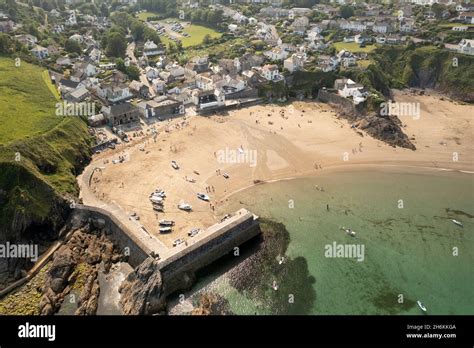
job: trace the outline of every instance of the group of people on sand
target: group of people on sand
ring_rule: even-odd
[[[314,165],[314,167],[316,170],[321,169],[323,169],[322,165],[318,165],[316,162]]]
[[[215,192],[215,189],[213,185],[209,186],[206,186],[206,192],[208,193]]]

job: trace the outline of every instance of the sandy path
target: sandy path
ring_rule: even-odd
[[[317,175],[319,171],[342,166],[354,166],[363,164],[416,166],[474,171],[474,157],[472,150],[474,139],[472,116],[474,107],[441,100],[436,96],[412,96],[402,92],[396,92],[396,101],[419,102],[421,106],[420,119],[402,118],[406,134],[415,139],[416,151],[391,147],[366,135],[362,137],[355,132],[345,120],[339,120],[328,105],[311,102],[296,102],[288,106],[260,105],[230,112],[229,115],[208,117],[194,116],[187,119],[188,126],[160,133],[155,143],[152,139],[142,140],[135,138],[132,145],[125,148],[121,147],[96,156],[91,165],[105,167],[102,173],[97,173],[98,182],[91,184],[98,197],[105,202],[117,202],[127,213],[136,212],[140,217],[140,223],[169,247],[176,238],[187,238],[187,232],[194,227],[204,228],[219,220],[209,203],[197,200],[196,192],[206,193],[206,186],[213,186],[215,190],[208,193],[214,206],[219,207],[223,199],[238,190],[253,185],[255,180],[267,181],[293,177]],[[166,190],[165,213],[154,214],[148,195],[157,188]],[[162,218],[176,220],[176,226],[171,234],[159,235],[157,221]],[[187,213],[176,208],[181,201],[191,204],[194,211]],[[129,156],[129,160],[119,164],[111,164],[121,151]],[[170,160],[176,160],[181,168],[175,171],[170,164]],[[231,175],[229,179],[215,173],[218,169]],[[186,182],[185,176],[196,178],[196,183]],[[242,157],[237,157],[240,146],[244,151]],[[84,204],[93,203],[84,198]],[[145,151],[138,149],[142,143]],[[183,121],[175,120],[172,125]],[[196,169],[201,175],[193,174]]]

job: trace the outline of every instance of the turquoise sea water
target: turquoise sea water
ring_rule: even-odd
[[[298,304],[302,314],[421,314],[415,301],[420,300],[428,309],[428,314],[474,314],[474,174],[420,170],[405,173],[401,170],[383,169],[321,172],[318,177],[277,182],[257,186],[231,196],[225,208],[231,211],[243,206],[258,215],[282,222],[289,232],[290,240],[286,254],[288,260],[298,259],[307,273],[315,279],[311,284],[283,284],[286,280],[276,279],[277,283],[282,282],[279,291],[296,294],[294,301],[307,301]],[[225,274],[209,274],[195,286],[194,291],[204,286],[227,299],[233,312],[240,314],[272,314],[272,308],[266,308],[263,301],[251,291],[239,291],[233,288]],[[360,262],[353,258],[330,258],[325,256],[325,246],[335,243],[364,245],[364,259]],[[342,225],[357,232],[355,239],[341,230]],[[449,219],[461,220],[465,228],[457,227]],[[270,285],[274,279],[268,279],[268,284],[255,283],[255,287]],[[301,288],[313,293],[302,295]]]

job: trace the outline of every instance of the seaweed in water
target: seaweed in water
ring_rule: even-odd
[[[282,264],[277,259],[285,254],[290,241],[290,236],[284,225],[280,223],[262,219],[260,225],[262,233],[262,241],[259,245],[259,249],[231,270],[228,275],[232,286],[247,297],[252,299],[266,310],[270,310],[272,314],[310,314],[316,298],[316,293],[313,286],[316,280],[309,273],[307,260],[302,257],[290,258],[286,256]],[[274,280],[278,287],[276,291],[272,286]]]

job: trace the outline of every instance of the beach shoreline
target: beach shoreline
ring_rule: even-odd
[[[99,201],[116,203],[122,207],[125,214],[137,213],[143,226],[168,247],[178,238],[187,238],[187,232],[193,228],[205,228],[218,221],[224,213],[219,209],[233,194],[260,184],[297,178],[311,177],[330,170],[356,170],[363,167],[403,168],[410,171],[420,168],[431,169],[437,172],[454,171],[474,172],[474,155],[471,150],[474,139],[472,123],[468,115],[472,112],[473,106],[462,105],[434,96],[414,96],[404,91],[395,91],[396,101],[419,103],[421,111],[420,118],[401,118],[402,129],[415,144],[418,150],[395,148],[360,132],[338,116],[329,105],[316,102],[294,102],[288,105],[259,105],[233,111],[225,116],[193,116],[162,123],[157,137],[154,141],[151,136],[134,139],[131,144],[118,146],[116,150],[105,152],[95,156],[89,166],[104,168],[95,175],[90,186],[78,177],[84,204],[95,205]],[[165,212],[155,215],[148,197],[157,187],[166,191]],[[172,233],[164,235],[158,232],[157,221],[162,218],[176,220],[176,225]],[[178,210],[177,205],[184,202],[191,204],[194,210],[190,213]],[[210,195],[210,202],[202,202],[195,197],[198,192]],[[126,159],[123,163],[111,164],[119,155]],[[180,166],[179,170],[172,169],[170,162],[176,160]],[[223,177],[224,172],[230,174],[228,179]],[[458,115],[453,120],[452,114]]]

